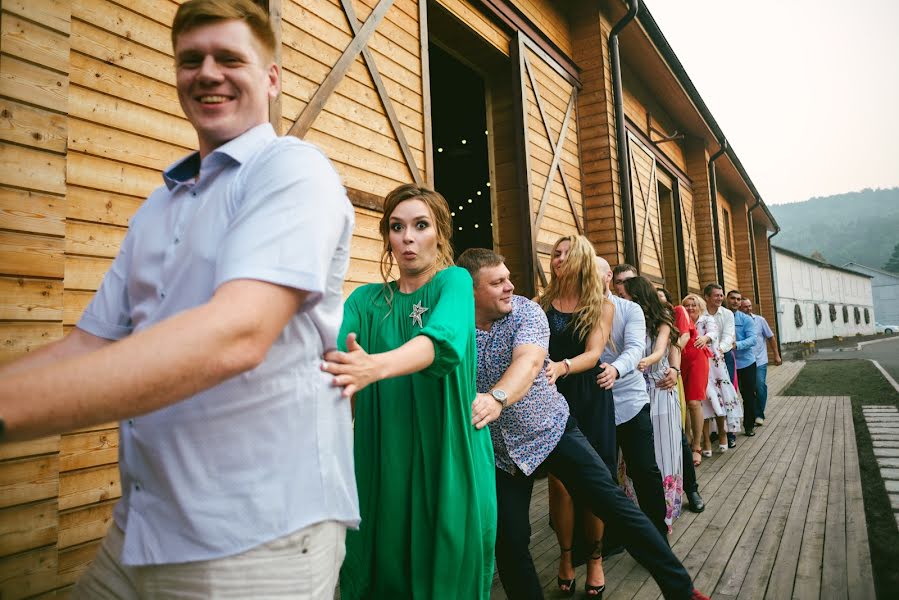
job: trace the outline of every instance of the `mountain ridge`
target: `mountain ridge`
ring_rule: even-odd
[[[894,247],[899,240],[899,187],[882,189],[867,189],[824,197],[813,197],[805,201],[768,206],[781,228],[781,232],[772,240],[772,244],[806,255],[819,251],[829,263],[840,266],[850,261],[881,269],[889,259]]]

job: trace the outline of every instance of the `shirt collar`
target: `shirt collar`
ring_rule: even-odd
[[[192,153],[168,167],[163,173],[164,182],[169,190],[198,176],[203,166],[219,162],[226,158],[230,159],[240,164],[249,159],[260,147],[277,137],[271,124],[266,122],[252,128],[214,150],[201,161],[198,152]]]

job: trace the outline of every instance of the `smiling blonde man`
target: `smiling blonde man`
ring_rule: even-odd
[[[266,14],[249,0],[189,0],[177,10],[172,33],[179,100],[198,137],[199,149],[163,172],[163,183],[135,213],[120,251],[91,303],[70,335],[0,369],[0,412],[8,440],[28,439],[120,418],[121,498],[97,558],[73,592],[73,598],[332,598],[343,554],[345,529],[358,523],[349,404],[319,369],[322,353],[334,348],[342,316],[342,280],[347,268],[354,213],[336,173],[321,151],[294,138],[278,138],[268,121],[268,102],[279,93],[280,73],[273,61],[274,39]]]

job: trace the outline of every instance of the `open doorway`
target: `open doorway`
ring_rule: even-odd
[[[516,67],[510,56],[495,44],[501,32],[489,43],[483,35],[433,0],[428,0],[430,106],[435,178],[435,187],[446,196],[454,213],[454,246],[457,253],[474,246],[490,248],[503,255],[513,281],[522,290],[527,290],[533,277],[525,252],[527,210],[523,210],[519,173],[523,159],[515,135],[521,128],[515,109],[515,90],[520,87]]]
[[[471,247],[493,248],[493,225],[491,201],[486,93],[484,80],[479,74],[438,46],[431,44],[429,50],[431,77],[431,111],[434,157],[435,187],[448,201],[453,218],[453,245],[456,255]]]

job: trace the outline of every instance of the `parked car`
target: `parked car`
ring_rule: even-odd
[[[891,335],[899,332],[899,326],[895,325],[883,324],[875,321],[875,333],[882,333],[887,335]]]

